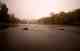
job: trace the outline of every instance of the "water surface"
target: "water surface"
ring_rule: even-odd
[[[14,27],[9,27],[9,28],[2,31],[0,31],[1,33],[0,34],[2,34],[1,37],[3,38],[2,42],[4,42],[2,46],[6,48],[8,50],[13,50],[14,48],[14,51],[17,51],[15,50],[20,51],[77,51],[80,47],[80,30],[79,29],[80,27],[73,26],[69,26],[57,25],[46,25],[32,24],[27,25],[25,24],[26,25],[21,25]],[[25,27],[29,28],[29,30],[24,30]]]

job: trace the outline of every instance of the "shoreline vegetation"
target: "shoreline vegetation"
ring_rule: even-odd
[[[38,20],[38,23],[43,24],[51,24],[64,25],[80,25],[80,8],[79,8],[77,9],[76,9],[70,12],[64,13],[66,12],[61,12],[57,14],[51,13],[51,16],[46,18],[40,18],[42,19]]]

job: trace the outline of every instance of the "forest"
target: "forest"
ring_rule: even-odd
[[[61,12],[57,14],[51,14],[51,16],[50,17],[42,18],[39,20],[38,19],[38,23],[43,24],[56,24],[65,25],[63,24],[68,25],[79,25],[80,23],[80,9],[75,9],[75,10],[65,13],[66,12]]]

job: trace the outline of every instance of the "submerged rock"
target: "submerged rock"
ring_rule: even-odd
[[[60,28],[62,29],[57,29],[60,30],[64,30],[64,28]]]
[[[24,30],[28,30],[28,28],[24,28]]]

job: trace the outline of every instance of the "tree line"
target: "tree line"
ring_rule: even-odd
[[[63,26],[63,24],[67,25],[65,24],[69,25],[73,25],[78,24],[79,26],[80,22],[80,9],[75,9],[75,10],[65,13],[66,12],[61,12],[57,14],[51,14],[51,16],[50,17],[42,18],[39,20],[38,19],[38,23],[43,24],[62,24]]]

